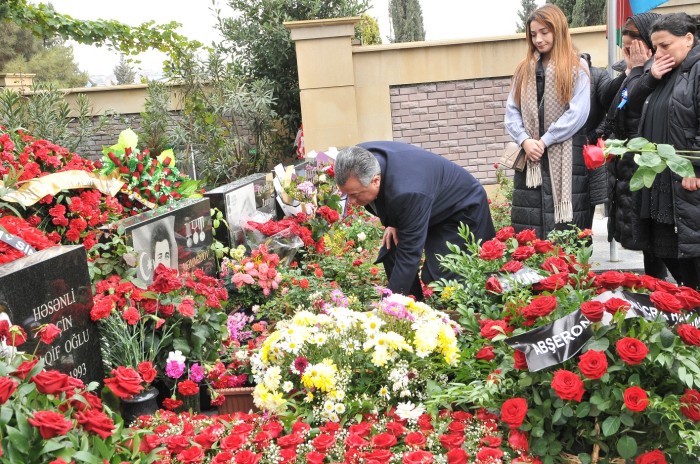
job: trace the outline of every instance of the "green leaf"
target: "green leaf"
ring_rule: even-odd
[[[46,441],[44,446],[41,451],[41,454],[45,454],[50,453],[59,449],[62,449],[65,445],[65,444],[57,441],[51,440],[47,440],[49,441]]]
[[[623,436],[618,440],[616,448],[618,453],[622,458],[626,459],[630,459],[637,455],[637,445],[636,441],[633,437],[629,436]]]
[[[638,172],[642,171],[644,186],[647,188],[651,188],[653,184],[654,180],[656,176],[656,172],[654,170],[640,167],[637,172]]]
[[[652,168],[661,164],[663,164],[663,162],[657,154],[653,153],[644,153],[640,154],[636,154],[634,158],[635,163],[640,166],[644,166]]]
[[[638,137],[630,140],[627,144],[628,149],[634,151],[639,151],[643,149],[650,142],[644,138],[640,137]]]
[[[606,437],[612,436],[619,430],[621,422],[620,418],[617,416],[610,416],[603,421],[602,427],[603,435]]]
[[[587,349],[590,350],[598,351],[602,352],[606,351],[609,347],[610,343],[608,338],[601,338],[597,339],[593,339],[590,343],[587,344]]]
[[[13,427],[9,426],[5,429],[7,430],[7,435],[10,440],[15,448],[20,452],[25,454],[29,452],[30,447],[29,440],[32,436],[26,436],[17,429]]]
[[[641,169],[638,169],[634,174],[631,179],[630,182],[630,190],[632,191],[636,191],[641,190],[644,186],[644,175]]]
[[[672,346],[675,340],[676,336],[668,327],[664,327],[660,333],[660,339],[661,343],[664,348],[668,348]]]
[[[89,451],[85,451],[81,450],[76,452],[73,456],[73,458],[79,461],[91,464],[103,464],[103,460],[99,458]]]
[[[676,155],[676,151],[674,147],[672,145],[664,144],[657,144],[656,149],[657,147],[658,156],[662,157],[663,158],[668,159],[668,158]]]
[[[669,169],[681,177],[694,177],[695,175],[694,169],[692,163],[687,159],[675,155],[668,158],[667,163]]]

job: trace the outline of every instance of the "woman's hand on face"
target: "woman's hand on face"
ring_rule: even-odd
[[[660,57],[657,55],[651,67],[650,71],[653,77],[658,80],[668,73],[672,70],[675,63],[673,57],[670,55],[665,55]]]
[[[652,55],[651,51],[642,40],[633,40],[629,47],[625,47],[623,50],[625,60],[628,72],[635,67],[642,66]]]
[[[538,162],[542,157],[544,153],[544,143],[533,139],[527,139],[523,142],[522,147],[525,151],[526,157],[529,161],[534,162]]]
[[[682,187],[687,190],[690,191],[695,191],[699,189],[700,189],[700,178],[692,177],[686,177],[682,179]]]

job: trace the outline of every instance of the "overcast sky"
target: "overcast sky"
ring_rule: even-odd
[[[58,12],[82,19],[113,19],[134,25],[150,20],[160,23],[175,21],[184,24],[179,32],[188,37],[208,44],[218,39],[211,0],[50,0]],[[521,0],[420,0],[423,14],[427,40],[459,39],[509,34],[514,32]],[[118,56],[104,48],[74,45],[75,55],[80,68],[87,71],[92,75],[110,75],[118,60]],[[389,33],[388,0],[371,0],[372,8],[367,12],[378,19],[382,40],[386,44]],[[147,71],[159,70],[164,56],[156,52],[150,52],[139,57],[141,61],[140,67]],[[230,13],[225,1],[217,0],[219,8]],[[538,0],[539,5],[545,0]]]

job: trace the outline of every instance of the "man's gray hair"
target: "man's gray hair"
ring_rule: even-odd
[[[337,185],[342,186],[346,184],[350,177],[356,177],[363,186],[368,186],[375,175],[381,174],[381,168],[376,158],[370,151],[358,146],[350,146],[339,151],[334,166],[334,175]]]

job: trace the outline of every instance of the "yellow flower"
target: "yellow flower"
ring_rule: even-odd
[[[456,290],[456,288],[451,286],[446,286],[442,291],[440,298],[443,301],[449,301],[452,297],[454,294]]]

